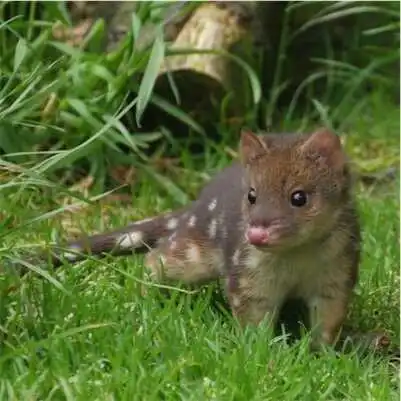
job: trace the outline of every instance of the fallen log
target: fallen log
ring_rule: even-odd
[[[162,95],[165,99],[178,106],[193,117],[201,125],[210,121],[221,121],[222,114],[228,119],[235,118],[235,124],[241,126],[244,122],[244,112],[255,99],[252,94],[249,76],[246,70],[226,54],[230,54],[243,62],[252,64],[252,43],[253,39],[250,24],[252,20],[252,7],[234,8],[225,3],[214,2],[201,5],[194,11],[179,33],[169,49],[169,55],[165,59],[155,85],[155,93]],[[172,80],[179,95],[177,99],[171,85]]]

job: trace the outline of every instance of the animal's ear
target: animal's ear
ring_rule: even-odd
[[[301,145],[301,151],[306,153],[313,154],[317,156],[322,157],[331,168],[342,168],[346,161],[346,157],[339,137],[333,132],[327,129],[323,128],[316,131]]]
[[[251,131],[247,130],[242,130],[241,133],[240,147],[239,151],[242,164],[247,164],[259,156],[265,154],[268,150],[267,144],[259,137]]]

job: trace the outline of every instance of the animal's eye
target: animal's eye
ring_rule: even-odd
[[[249,190],[248,195],[248,200],[250,204],[254,204],[256,201],[256,191],[255,189],[251,187]]]
[[[307,202],[307,195],[305,191],[299,190],[294,192],[291,195],[290,202],[291,200],[291,205],[295,207],[300,207],[304,206]]]

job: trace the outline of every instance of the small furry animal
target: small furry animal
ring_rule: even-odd
[[[360,255],[360,228],[352,194],[352,182],[349,163],[338,136],[326,128],[307,134],[271,134],[259,136],[249,131],[242,131],[239,149],[240,159],[222,171],[204,187],[197,200],[179,210],[136,222],[119,230],[87,237],[67,244],[68,251],[53,255],[54,266],[59,266],[63,260],[73,263],[83,259],[86,252],[100,256],[106,253],[120,255],[148,251],[145,262],[152,278],[160,283],[178,282],[198,285],[216,280],[222,281],[232,312],[241,324],[258,324],[266,318],[274,324],[282,307],[287,300],[302,299],[308,307],[312,331],[312,347],[334,343],[344,322],[352,293],[357,281]]]

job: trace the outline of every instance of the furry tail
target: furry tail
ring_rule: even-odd
[[[108,253],[117,256],[129,255],[133,252],[138,253],[142,253],[147,251],[151,248],[161,239],[172,234],[178,225],[180,218],[184,218],[187,207],[177,211],[163,214],[150,218],[138,221],[119,229],[108,232],[80,238],[74,241],[70,241],[62,247],[54,247],[50,250],[52,267],[58,267],[63,264],[63,260],[71,263],[75,263],[86,258],[88,254],[95,256],[101,257]]]

